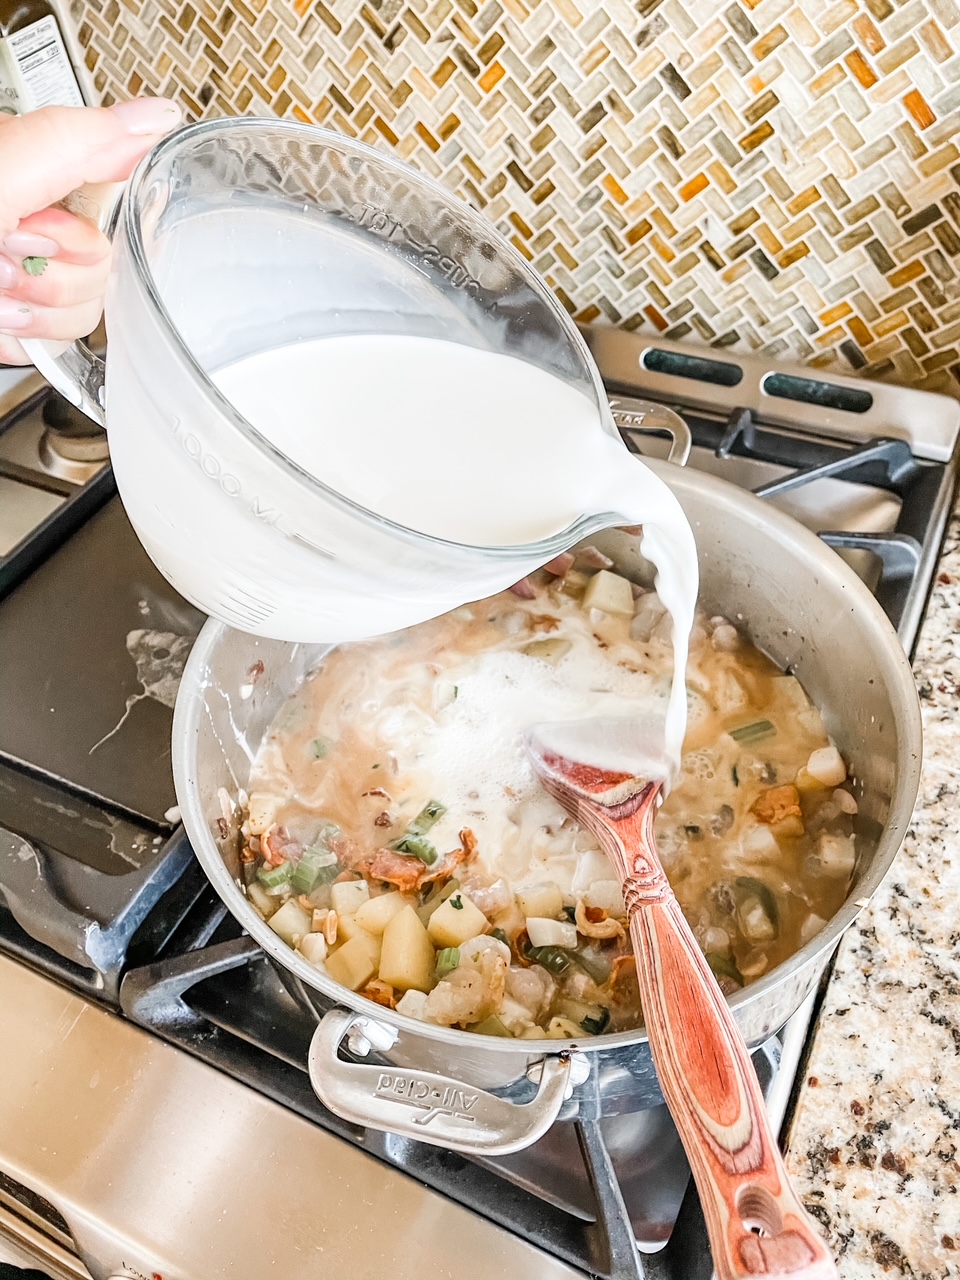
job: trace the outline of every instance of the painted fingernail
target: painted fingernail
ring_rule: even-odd
[[[2,248],[9,254],[20,257],[27,257],[38,256],[46,258],[55,256],[59,250],[57,243],[48,237],[28,232],[17,230],[6,236],[2,243]]]
[[[15,264],[6,257],[0,256],[0,289],[10,288],[16,283],[18,272]]]
[[[182,111],[177,103],[167,98],[144,97],[113,105],[110,109],[119,120],[127,132],[134,135],[146,135],[167,133],[182,121]]]
[[[31,325],[33,318],[31,309],[15,299],[9,298],[0,298],[0,331],[23,331]]]

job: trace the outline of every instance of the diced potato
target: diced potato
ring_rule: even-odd
[[[806,732],[815,737],[823,737],[824,729],[820,712],[810,701],[798,680],[792,676],[783,676],[772,679],[771,689],[780,705],[787,714],[789,720],[793,720]]]
[[[819,836],[818,847],[819,861],[825,874],[839,878],[849,876],[853,870],[856,858],[855,840],[853,836],[835,835],[824,832]]]
[[[299,940],[311,932],[312,916],[292,897],[272,915],[268,923],[273,930],[291,947],[297,947]]]
[[[585,609],[597,608],[606,612],[633,618],[634,611],[634,599],[630,581],[605,569],[595,574],[587,584],[582,603]]]
[[[741,851],[746,859],[751,862],[765,862],[778,860],[780,853],[780,849],[776,837],[767,825],[761,824],[746,829],[740,840]]]
[[[665,607],[654,592],[650,592],[640,597],[636,602],[636,610],[630,628],[630,635],[632,639],[645,643],[650,640],[658,626],[666,616],[667,612]]]
[[[846,766],[838,750],[833,745],[821,748],[812,752],[807,762],[806,769],[809,774],[825,788],[830,787],[836,787],[846,780],[847,774]]]
[[[582,1028],[565,1017],[556,1016],[551,1018],[546,1030],[546,1038],[553,1039],[583,1039],[584,1033]]]
[[[531,946],[535,947],[548,946],[555,946],[573,950],[577,944],[577,934],[576,925],[570,922],[538,917],[528,917],[526,923]]]
[[[580,854],[572,881],[572,892],[575,897],[580,896],[596,881],[605,881],[617,879],[612,863],[604,853],[594,850],[589,850]]]
[[[256,881],[252,881],[246,888],[247,897],[265,919],[269,920],[281,904],[279,899],[267,893],[265,889]]]
[[[583,901],[585,906],[605,910],[609,916],[618,919],[626,918],[626,909],[621,885],[619,880],[597,880],[583,892]]]
[[[800,936],[801,944],[804,945],[817,935],[826,925],[827,921],[815,913],[811,913],[802,926]]]
[[[569,639],[560,637],[551,637],[530,642],[523,647],[522,652],[527,656],[539,659],[553,665],[559,662],[571,649],[572,643]]]
[[[356,936],[345,942],[329,955],[326,962],[327,972],[335,981],[353,991],[360,989],[376,974],[378,965],[379,941],[361,930]]]
[[[390,920],[408,904],[399,892],[392,892],[368,900],[358,908],[355,918],[357,924],[372,934],[381,936]]]
[[[789,815],[780,821],[773,824],[771,828],[778,838],[800,838],[804,833],[805,829],[802,817],[795,815]]]
[[[561,588],[563,594],[575,599],[581,599],[590,580],[588,575],[578,570],[571,570],[563,577]]]
[[[247,829],[250,835],[261,835],[275,822],[278,803],[278,798],[268,794],[254,792],[249,796],[248,807]]]
[[[710,698],[718,715],[725,719],[742,712],[749,702],[746,689],[733,670],[723,667],[715,673],[711,682]]]
[[[824,789],[823,785],[809,773],[805,766],[801,766],[798,772],[795,780],[795,784],[799,792],[804,793],[819,791]]]
[[[364,880],[335,882],[331,888],[331,905],[340,915],[355,914],[361,905],[369,900],[369,887]]]
[[[498,1016],[508,1031],[515,1036],[520,1036],[533,1025],[529,1011],[522,1004],[506,996],[501,1003]]]
[[[741,931],[749,941],[758,942],[773,940],[776,935],[775,926],[757,896],[751,895],[742,901],[738,912]]]
[[[518,889],[516,893],[517,904],[524,917],[558,917],[563,910],[563,897],[559,886],[552,880]]]
[[[312,932],[302,937],[298,946],[299,951],[309,963],[316,965],[321,964],[326,960],[327,952],[327,947],[325,939],[322,933]]]
[[[429,937],[434,946],[441,948],[457,946],[487,929],[488,923],[485,916],[467,896],[462,890],[453,894],[431,915],[428,926]]]
[[[433,984],[436,959],[432,940],[413,907],[408,904],[387,923],[383,933],[379,975],[383,981],[403,991],[414,989],[427,993]]]
[[[370,938],[374,936],[371,931],[365,930],[359,923],[355,914],[338,914],[337,925],[337,939],[342,942],[347,941],[359,934],[367,934]]]
[[[407,1016],[423,1021],[426,1015],[427,994],[412,987],[401,997],[396,1006],[396,1011]]]
[[[832,799],[837,805],[841,812],[850,815],[854,815],[858,813],[859,806],[855,798],[850,792],[843,788],[837,788],[833,793]]]

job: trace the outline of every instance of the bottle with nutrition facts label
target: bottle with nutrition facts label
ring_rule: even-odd
[[[54,10],[48,0],[0,0],[0,113],[19,114],[50,105],[83,106],[84,100]]]

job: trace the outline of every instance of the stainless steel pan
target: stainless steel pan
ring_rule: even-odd
[[[321,1016],[309,1057],[310,1078],[323,1103],[348,1120],[467,1152],[506,1153],[530,1144],[551,1125],[570,1093],[604,1112],[640,1109],[662,1101],[644,1032],[624,1032],[570,1043],[493,1038],[432,1026],[398,1015],[340,987],[280,941],[249,904],[238,884],[238,813],[230,801],[246,783],[251,760],[279,708],[326,652],[327,645],[298,646],[250,637],[211,621],[200,635],[183,676],[174,722],[174,772],[183,821],[203,868],[231,911]],[[858,863],[848,899],[824,929],[795,955],[730,1001],[747,1043],[755,1047],[785,1023],[812,989],[843,932],[876,890],[899,849],[916,800],[921,752],[919,708],[911,671],[897,636],[872,596],[842,559],[798,523],[723,480],[660,463],[653,464],[672,485],[692,524],[699,548],[703,600],[711,609],[742,622],[755,642],[783,668],[790,668],[823,712],[828,730],[849,762],[858,798]],[[631,538],[612,530],[591,539],[614,558],[620,571],[639,580],[648,575]],[[356,1060],[347,1060],[340,1051],[345,1040]]]

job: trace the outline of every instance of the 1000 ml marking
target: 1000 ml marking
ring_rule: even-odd
[[[415,1117],[414,1124],[426,1125],[436,1118],[445,1115],[473,1123],[477,1119],[471,1112],[479,1099],[478,1095],[453,1086],[438,1087],[427,1080],[381,1072],[374,1090],[374,1095],[425,1111],[424,1115]]]
[[[174,418],[174,435],[186,453],[199,467],[208,478],[216,482],[224,495],[232,499],[244,499],[252,514],[265,524],[276,525],[281,516],[279,510],[262,506],[259,497],[254,494],[248,499],[244,498],[243,485],[237,476],[224,470],[218,458],[210,452],[205,450],[201,441],[194,433],[184,430],[181,419]]]

